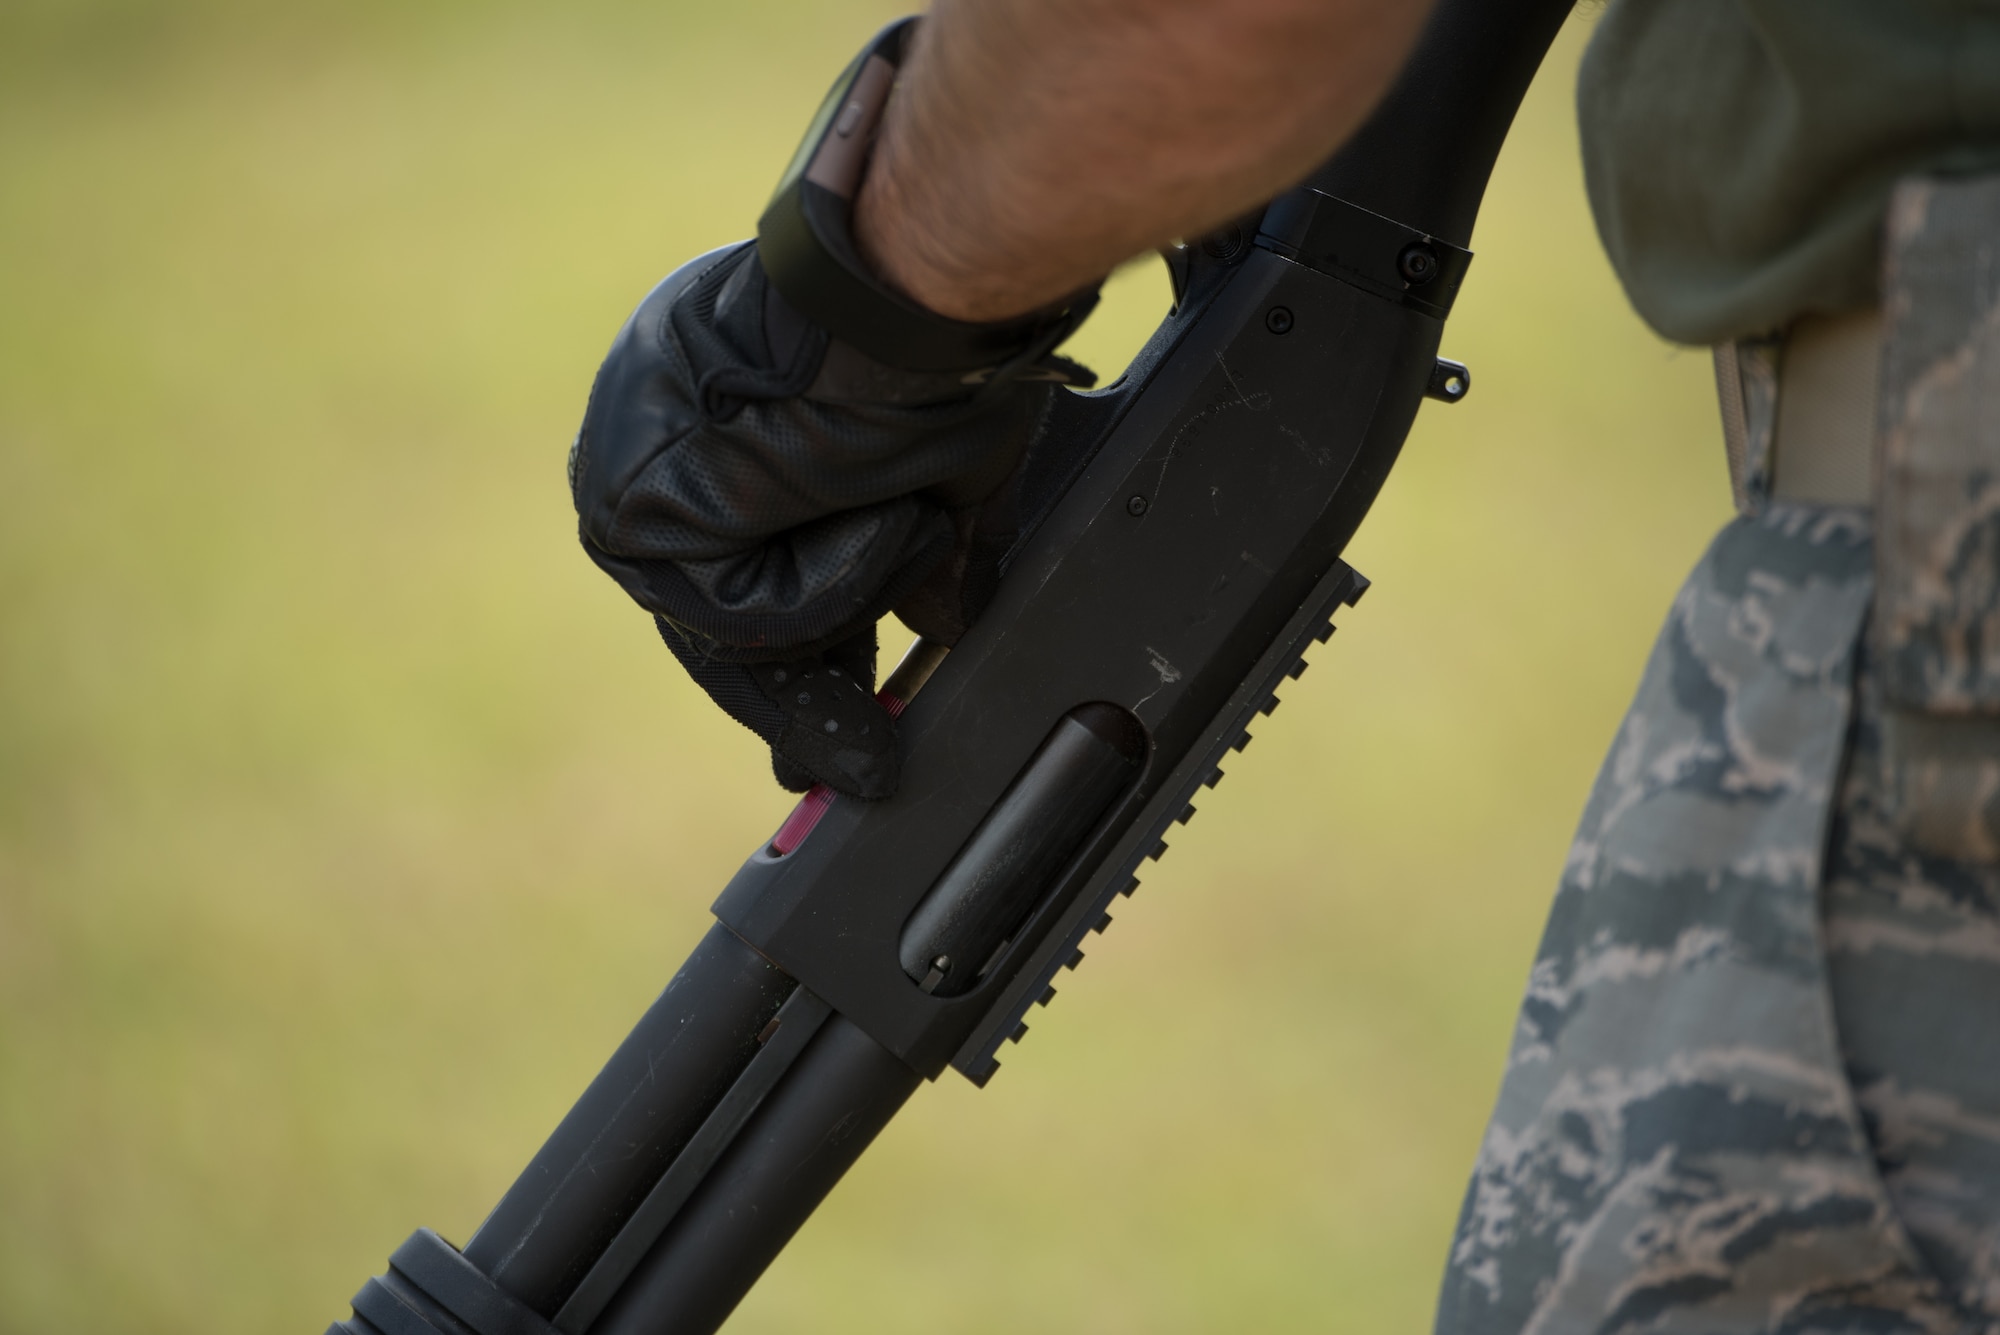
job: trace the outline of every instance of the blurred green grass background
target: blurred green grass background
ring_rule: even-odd
[[[712,894],[787,809],[755,744],[676,676],[646,621],[576,550],[562,463],[597,357],[637,296],[681,258],[746,233],[811,106],[887,1],[251,4],[248,0],[15,0],[0,13],[0,1330],[318,1331],[415,1224],[462,1241],[700,934]],[[1447,350],[1475,370],[1466,404],[1426,407],[1397,474],[1349,556],[1378,586],[1269,723],[984,1093],[949,1075],[917,1098],[737,1314],[739,1331],[1419,1332],[1503,1057],[1514,1006],[1577,811],[1671,592],[1727,506],[1705,358],[1655,341],[1626,310],[1593,238],[1581,192],[1569,98],[1589,13],[1572,22],[1530,98],[1493,185]],[[1079,350],[1107,371],[1137,346],[1165,303],[1157,265],[1127,270]]]

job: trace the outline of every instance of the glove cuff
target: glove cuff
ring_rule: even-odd
[[[918,20],[908,17],[888,26],[856,57],[831,90],[759,222],[757,245],[765,274],[790,306],[830,334],[884,364],[904,370],[966,373],[980,384],[999,368],[1029,363],[1055,347],[1082,323],[1096,303],[1096,284],[1037,311],[999,322],[967,322],[938,315],[891,288],[865,265],[853,239],[853,205],[881,119]]]

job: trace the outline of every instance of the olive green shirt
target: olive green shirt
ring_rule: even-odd
[[[1619,276],[1639,313],[1665,338],[1705,344],[1773,330],[1801,313],[1847,310],[1876,302],[1881,231],[1889,192],[1897,179],[1917,173],[1953,174],[2000,168],[2000,0],[1611,0],[1581,65],[1578,94],[1586,182],[1596,221]]]

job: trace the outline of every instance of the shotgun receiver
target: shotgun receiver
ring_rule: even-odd
[[[1503,136],[1570,0],[1442,0],[1390,95],[1339,155],[1261,212],[1170,255],[1176,304],[1124,376],[1103,391],[1065,394],[1052,424],[1083,460],[1014,549],[993,604],[950,654],[920,640],[883,685],[883,701],[899,713],[904,777],[895,798],[862,804],[815,789],[720,894],[712,929],[462,1250],[420,1229],[357,1294],[336,1335],[705,1335],[720,1326],[779,1251],[917,1086],[951,1066],[982,1086],[1023,1022],[1116,899],[1234,749],[1341,608],[1368,586],[1340,555],[1378,492],[1425,396],[1454,401],[1470,386],[1467,370],[1436,356],[1444,322],[1471,257],[1465,246]]]

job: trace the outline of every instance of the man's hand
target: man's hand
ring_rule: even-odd
[[[799,791],[816,781],[864,799],[888,796],[898,780],[893,723],[872,697],[876,620],[894,608],[918,632],[952,643],[984,605],[1013,532],[1010,481],[1020,478],[1057,382],[1088,383],[1088,372],[1059,358],[1043,357],[969,383],[961,374],[902,371],[876,362],[801,318],[767,282],[755,246],[747,243],[694,260],[661,283],[628,319],[599,373],[571,457],[570,478],[586,551],[652,613],[676,658],[719,705],[771,745],[779,782]]]

